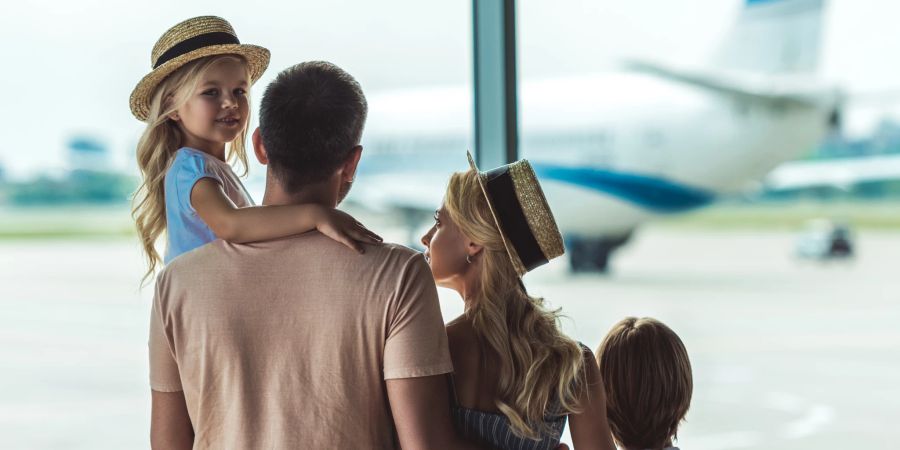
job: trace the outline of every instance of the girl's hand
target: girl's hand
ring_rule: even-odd
[[[364,249],[361,243],[366,243],[375,244],[383,242],[382,238],[368,229],[348,214],[342,211],[331,208],[323,208],[322,212],[318,216],[316,220],[316,229],[325,235],[343,244],[360,253],[364,253]]]

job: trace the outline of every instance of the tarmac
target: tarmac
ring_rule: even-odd
[[[616,254],[609,275],[570,275],[562,258],[524,277],[530,293],[544,297],[549,306],[562,308],[566,332],[595,349],[609,328],[624,316],[653,316],[665,322],[683,338],[693,365],[694,397],[676,445],[685,450],[764,449],[897,449],[894,429],[900,417],[900,260],[900,232],[864,231],[857,234],[858,257],[848,262],[799,261],[794,255],[795,233],[783,231],[715,231],[651,227],[640,230],[633,242]],[[149,447],[149,396],[146,354],[147,320],[151,289],[138,290],[143,264],[135,239],[0,241],[0,401],[0,447],[7,449],[136,449]],[[462,303],[453,291],[439,290],[445,320],[462,313]]]

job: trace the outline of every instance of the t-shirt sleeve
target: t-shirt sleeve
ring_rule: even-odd
[[[445,330],[435,285],[430,269],[421,254],[417,254],[408,261],[399,280],[392,303],[389,307],[388,330],[384,353],[384,378],[389,379],[423,377],[453,372]]]
[[[174,355],[173,344],[169,337],[171,333],[167,333],[161,305],[164,301],[163,297],[165,290],[160,287],[165,283],[162,273],[156,283],[156,288],[151,310],[149,345],[150,384],[152,390],[160,392],[175,392],[182,391],[179,369]]]
[[[190,199],[192,190],[197,181],[203,178],[210,178],[216,180],[220,185],[224,185],[221,176],[213,170],[209,163],[201,155],[191,154],[188,157],[176,159],[178,166],[173,168],[175,176],[175,187],[176,201],[179,208],[183,211],[189,211],[195,214],[196,212],[192,206]]]

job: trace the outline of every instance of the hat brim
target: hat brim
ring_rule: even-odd
[[[224,55],[237,55],[243,57],[247,62],[251,80],[251,85],[257,81],[265,71],[268,66],[270,58],[270,51],[260,46],[245,44],[222,44],[204,47],[181,55],[161,65],[142,78],[131,93],[130,100],[131,111],[138,120],[145,121],[149,115],[151,98],[157,86],[168,76],[181,67],[190,62],[207,56]]]
[[[522,277],[527,271],[518,254],[505,234],[502,227],[494,206],[489,195],[483,180],[481,171],[478,168],[471,153],[467,150],[467,156],[470,168],[476,172],[476,178],[480,188],[485,198],[496,227],[498,231],[515,270],[518,276]]]

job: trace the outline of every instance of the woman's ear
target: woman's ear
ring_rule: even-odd
[[[483,249],[483,246],[474,242],[470,240],[467,240],[467,254],[472,257],[474,257],[480,253]]]
[[[261,135],[260,129],[261,128],[257,127],[252,134],[251,138],[253,146],[254,152],[258,161],[263,165],[267,165],[268,163],[267,153],[264,146]]]

